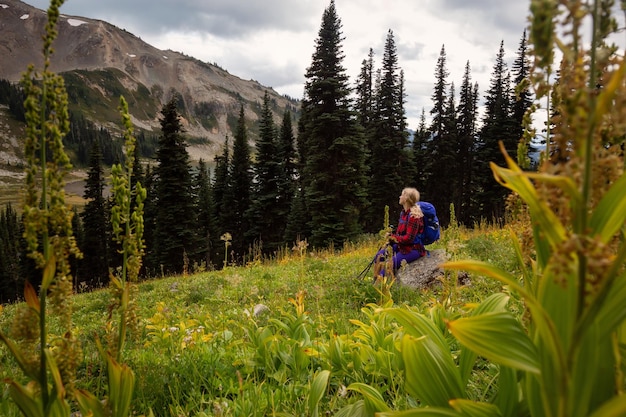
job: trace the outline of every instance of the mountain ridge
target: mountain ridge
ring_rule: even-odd
[[[181,105],[181,120],[187,135],[197,139],[188,147],[192,160],[212,158],[220,150],[226,136],[232,136],[240,105],[244,105],[246,121],[252,141],[256,138],[255,124],[259,117],[264,92],[268,92],[272,101],[275,120],[279,123],[285,110],[290,110],[295,117],[299,102],[284,96],[254,80],[244,80],[219,67],[171,50],[160,50],[127,31],[102,20],[62,14],[62,7],[58,23],[58,35],[53,45],[54,51],[51,61],[51,70],[64,76],[70,99],[70,110],[79,110],[92,121],[113,131],[120,129],[119,117],[115,118],[119,95],[123,95],[129,103],[129,111],[136,128],[156,133],[160,130],[159,109],[175,95]],[[46,12],[18,0],[0,0],[0,54],[3,58],[0,68],[0,78],[17,83],[28,65],[33,63],[38,70],[43,66],[42,37],[47,19]]]

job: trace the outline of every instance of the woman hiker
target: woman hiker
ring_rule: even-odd
[[[426,251],[423,244],[419,243],[415,243],[415,239],[424,229],[424,216],[418,202],[421,196],[416,188],[404,188],[399,198],[399,204],[404,208],[401,212],[396,232],[388,234],[388,239],[392,249],[393,255],[393,269],[394,273],[402,266],[402,262],[410,263],[425,255]],[[385,276],[385,258],[387,255],[387,248],[385,247],[376,254],[376,265],[374,269],[374,279],[376,280],[379,275]]]

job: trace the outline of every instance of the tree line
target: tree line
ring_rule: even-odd
[[[111,131],[102,126],[98,127],[81,113],[70,112],[70,130],[64,138],[64,147],[74,166],[88,167],[90,150],[96,141],[102,153],[103,163],[109,167],[122,159],[122,141],[115,138]],[[0,78],[0,103],[7,106],[10,114],[17,121],[26,122],[24,104],[25,96],[21,86]],[[156,135],[147,135],[143,130],[136,136],[141,156],[148,158],[153,157],[158,139]]]
[[[161,132],[155,144],[155,163],[142,166],[139,146],[134,156],[115,152],[114,158],[136,157],[133,185],[140,182],[147,191],[144,212],[145,255],[142,275],[149,277],[180,273],[205,268],[219,268],[228,263],[243,263],[289,249],[299,241],[315,247],[336,247],[365,233],[376,233],[382,228],[385,206],[396,209],[399,192],[405,186],[414,186],[437,207],[442,226],[448,225],[452,206],[456,220],[470,227],[481,220],[503,222],[505,214],[507,192],[494,181],[487,164],[504,162],[497,143],[501,141],[509,154],[515,155],[523,134],[522,119],[533,101],[529,92],[521,87],[529,75],[525,32],[522,36],[512,70],[507,69],[503,42],[497,53],[489,86],[484,97],[484,114],[479,117],[479,87],[471,78],[471,67],[468,60],[458,93],[447,71],[445,44],[436,63],[429,124],[424,109],[414,134],[410,136],[406,120],[404,74],[399,64],[393,32],[388,30],[380,68],[376,68],[372,48],[362,62],[361,70],[353,86],[343,66],[341,21],[332,0],[324,12],[311,63],[307,70],[299,120],[287,109],[280,124],[274,121],[271,102],[267,91],[263,101],[257,142],[250,146],[243,102],[232,138],[226,137],[222,151],[214,157],[212,170],[203,158],[194,166],[186,149],[186,140],[175,98],[162,107],[160,118]],[[111,238],[109,212],[113,196],[104,197],[105,181],[103,165],[107,165],[105,144],[110,143],[104,132],[94,132],[84,119],[76,120],[67,143],[81,143],[81,135],[93,135],[87,157],[82,147],[83,159],[88,157],[89,170],[84,196],[88,200],[83,211],[74,215],[74,230],[84,258],[75,261],[76,280],[89,288],[107,284],[110,269],[120,266],[119,251]],[[0,217],[0,293],[4,302],[21,294],[20,280],[29,276],[28,260],[23,257],[19,216],[11,206],[6,206]]]

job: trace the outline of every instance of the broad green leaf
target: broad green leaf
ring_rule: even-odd
[[[486,313],[497,311],[499,312],[506,311],[506,305],[510,297],[503,293],[497,293],[490,296],[475,308],[470,314],[470,316],[480,315]],[[477,354],[463,345],[462,344],[459,360],[459,368],[461,377],[462,385],[466,386],[474,366],[477,356]]]
[[[65,403],[65,388],[63,384],[59,369],[57,365],[54,357],[49,349],[45,349],[44,354],[46,357],[49,372],[52,377],[52,381],[51,400],[54,404],[55,400],[59,402],[57,406],[61,404]]]
[[[584,310],[582,319],[578,321],[575,335],[579,335],[595,321],[599,320],[600,326],[600,330],[606,337],[610,334],[616,326],[623,322],[625,314],[622,304],[624,295],[626,274],[620,271],[626,260],[626,243],[624,243],[626,236],[622,236],[622,243],[617,253],[611,260],[611,265],[599,282],[600,286],[595,297],[592,300],[589,306]]]
[[[617,390],[615,369],[621,365],[616,364],[611,338],[599,339],[598,326],[594,325],[587,329],[575,352],[572,362],[571,380],[568,386],[570,417],[585,417],[589,415],[590,407],[608,401]]]
[[[519,386],[517,376],[517,371],[506,366],[500,366],[497,386],[498,388],[496,396],[493,402],[498,408],[502,416],[510,416],[514,415],[519,403]]]
[[[470,315],[473,316],[481,315],[486,313],[495,312],[501,312],[506,311],[506,306],[510,298],[510,296],[504,293],[495,293],[488,297],[483,301],[472,311]]]
[[[527,174],[523,172],[504,150],[502,143],[499,144],[502,150],[509,169],[499,167],[493,163],[490,163],[496,181],[502,185],[518,193],[528,206],[532,217],[533,221],[537,223],[548,241],[553,245],[557,244],[563,240],[565,235],[565,229],[559,219],[546,203],[540,197],[537,193],[535,188],[529,179]]]
[[[14,381],[9,381],[9,385],[8,388],[10,396],[25,417],[44,417],[43,409],[40,398],[27,387],[23,387]]]
[[[429,337],[425,336],[417,338],[407,334],[402,338],[401,345],[402,356],[405,364],[405,380],[406,390],[423,404],[430,406],[448,406],[449,399],[460,398],[465,397],[465,391],[462,385],[459,372],[447,347],[443,349]]]
[[[5,344],[18,364],[23,373],[28,377],[33,380],[38,380],[39,376],[36,372],[33,372],[31,367],[27,366],[28,362],[25,358],[22,352],[17,344],[0,332],[0,338]]]
[[[593,413],[590,417],[622,417],[626,415],[626,395],[618,395],[620,396],[615,396],[609,401],[605,403]]]
[[[594,234],[598,234],[604,243],[608,243],[623,226],[626,221],[626,175],[622,175],[611,187],[608,192],[604,195],[592,214],[589,222],[589,226]]]
[[[579,291],[577,263],[577,258],[571,261],[571,270],[565,271],[563,267],[554,263],[550,263],[544,271],[543,276],[537,281],[536,297],[538,301],[543,307],[552,322],[558,336],[559,343],[563,346],[563,350],[567,351],[570,345],[577,318],[578,291]],[[541,323],[533,323],[533,325],[541,325]]]
[[[528,268],[526,264],[522,250],[521,244],[518,237],[513,229],[511,227],[510,231],[510,235],[512,244],[515,251],[518,263],[518,267],[521,269],[524,288],[528,291],[532,292],[533,285],[535,282],[533,271]]]
[[[105,408],[102,402],[95,396],[91,393],[87,391],[83,390],[78,390],[74,393],[79,406],[81,412],[83,416],[93,415],[93,417],[107,417],[107,413]]]
[[[602,339],[608,338],[610,333],[617,329],[619,325],[623,323],[626,318],[626,309],[624,305],[624,300],[626,300],[626,273],[617,276],[603,301],[596,319],[600,333],[599,338]]]
[[[473,417],[501,417],[502,415],[498,407],[492,404],[481,402],[477,402],[465,399],[457,399],[450,401],[450,405],[464,416]]]
[[[109,404],[112,412],[111,417],[128,417],[134,386],[134,375],[132,371],[127,365],[118,363],[109,355],[107,359],[107,365],[109,393]]]
[[[354,403],[346,406],[341,409],[334,414],[335,417],[371,417],[373,414],[367,411],[364,400],[359,400]]]
[[[540,378],[531,374],[526,374],[522,380],[523,393],[524,399],[529,411],[528,415],[533,416],[552,417],[556,417],[558,414],[551,409],[557,401],[552,401],[550,397],[546,399],[545,391],[542,386]]]
[[[561,359],[565,357],[562,345],[560,341],[557,329],[552,319],[545,309],[533,294],[519,284],[513,275],[493,265],[480,261],[465,260],[461,261],[447,262],[441,265],[444,269],[454,269],[470,271],[497,279],[510,287],[514,291],[520,294],[533,317],[533,323],[538,333],[545,342],[545,349],[548,350],[552,357]]]
[[[319,417],[319,408],[318,406],[326,390],[330,374],[330,371],[327,370],[323,370],[317,374],[316,374],[311,384],[311,387],[309,393],[308,405],[309,407],[309,415],[315,417]]]
[[[470,260],[462,260],[460,261],[453,261],[445,262],[440,266],[445,269],[460,270],[473,272],[493,278],[509,286],[513,291],[517,292],[525,299],[529,302],[534,302],[534,296],[518,283],[517,278],[507,271],[486,262]]]
[[[448,327],[453,335],[463,344],[477,353],[497,363],[517,369],[533,373],[539,374],[540,370],[537,352],[535,347],[518,321],[510,313],[489,313],[483,315],[459,319],[448,323]]]
[[[440,329],[427,317],[420,313],[403,308],[390,308],[383,310],[383,313],[392,317],[400,323],[406,333],[416,337],[426,336],[436,343],[442,350],[449,350],[448,345]]]
[[[524,175],[528,178],[537,182],[541,182],[550,184],[561,189],[567,197],[569,197],[571,209],[573,211],[579,210],[582,200],[582,196],[580,193],[574,180],[570,177],[558,175],[532,172],[524,172]]]
[[[378,390],[374,388],[369,385],[362,383],[351,383],[347,388],[348,390],[357,391],[363,395],[365,404],[368,411],[374,412],[389,411],[390,409],[384,400],[382,394]]]

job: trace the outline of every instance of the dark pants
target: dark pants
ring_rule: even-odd
[[[399,252],[398,247],[395,243],[392,247],[393,255],[393,266],[394,274],[402,265],[402,261],[406,261],[406,263],[410,263],[420,258],[421,254],[419,250],[413,249],[409,252],[405,254]],[[381,249],[376,255],[375,259],[381,262],[384,262],[387,255],[387,249]],[[385,276],[385,271],[383,267],[379,272],[380,275]]]

